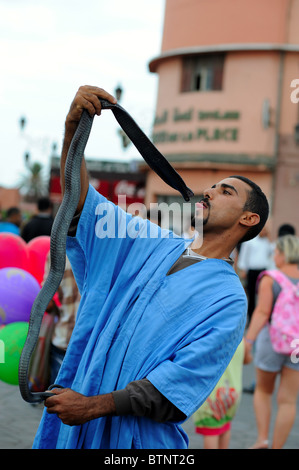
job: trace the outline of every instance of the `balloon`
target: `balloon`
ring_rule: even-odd
[[[6,327],[0,329],[0,380],[12,385],[18,385],[18,370],[21,353],[25,343],[28,331],[28,322],[16,322],[5,326]]]
[[[29,321],[31,309],[34,301],[37,295],[40,290],[40,286],[36,279],[29,273],[22,269],[12,267],[0,269],[0,325],[14,322],[23,321],[27,322]]]
[[[0,268],[11,267],[15,267],[27,270],[29,264],[29,260],[26,242],[19,236],[11,233],[3,232],[0,235]]]
[[[44,275],[44,271],[47,255],[50,249],[50,236],[40,236],[33,239],[27,244],[27,248],[29,259],[29,266],[28,270],[38,281],[41,285]]]

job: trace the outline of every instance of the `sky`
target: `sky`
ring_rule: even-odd
[[[0,186],[16,188],[26,171],[24,156],[28,151],[31,163],[38,162],[44,166],[46,175],[49,171],[50,156],[55,142],[59,155],[63,138],[65,118],[76,91],[82,85],[94,85],[105,89],[112,94],[119,84],[124,91],[120,103],[132,116],[148,136],[151,132],[157,96],[158,76],[149,72],[148,63],[161,53],[165,0],[91,0],[84,2],[80,0],[0,0],[0,58],[1,62],[0,87],[0,139],[1,145],[0,168]],[[123,150],[118,132],[119,127],[110,110],[95,118],[85,152],[86,158],[128,160],[140,157],[133,145]],[[25,116],[26,122],[23,130],[20,125],[20,118]]]

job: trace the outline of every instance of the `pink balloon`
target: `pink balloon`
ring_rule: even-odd
[[[27,244],[27,248],[29,259],[29,265],[28,270],[38,281],[41,285],[44,275],[45,264],[48,253],[50,249],[50,236],[40,236],[33,239]]]
[[[0,235],[0,268],[11,267],[22,268],[20,269],[28,270],[29,263],[29,259],[26,242],[19,236],[15,234],[3,232]]]

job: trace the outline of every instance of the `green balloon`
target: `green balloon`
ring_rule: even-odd
[[[12,385],[18,385],[19,382],[18,377],[18,369],[21,353],[26,340],[29,324],[26,322],[15,322],[7,325],[0,329],[0,380]]]

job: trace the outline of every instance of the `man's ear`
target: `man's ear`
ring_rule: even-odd
[[[258,214],[251,212],[247,211],[243,213],[240,220],[240,224],[248,227],[252,227],[256,225],[260,222],[260,217]]]

